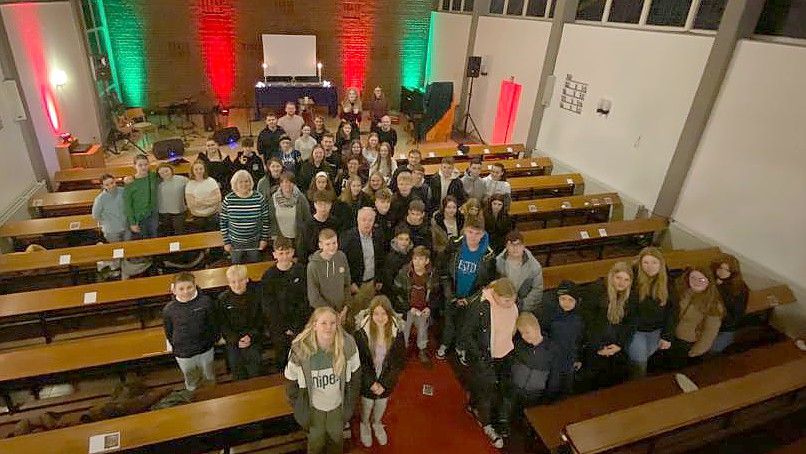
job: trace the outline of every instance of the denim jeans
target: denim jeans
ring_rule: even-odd
[[[661,333],[660,329],[650,332],[636,331],[633,336],[628,348],[628,355],[632,363],[639,369],[636,371],[638,375],[645,375],[648,359],[657,351]]]
[[[132,232],[128,229],[123,231],[117,232],[104,232],[104,238],[110,243],[121,242],[130,240],[132,236]]]
[[[158,235],[159,217],[157,212],[153,212],[147,217],[139,222],[138,225],[140,228],[140,232],[132,235],[132,239],[137,239],[156,238]]]
[[[231,251],[231,262],[234,264],[252,263],[257,262],[261,260],[262,252],[256,248],[252,249],[237,249],[234,245]]]
[[[259,344],[253,342],[249,347],[243,348],[239,348],[237,344],[226,344],[227,359],[234,380],[242,380],[255,377],[260,376],[262,372],[262,350]]]
[[[710,352],[715,354],[720,353],[733,343],[735,336],[735,332],[731,331],[725,332],[719,332],[712,345]]]
[[[184,358],[176,357],[177,362],[183,374],[185,382],[185,386],[187,390],[192,391],[197,388],[203,379],[211,382],[215,382],[215,376],[213,360],[214,360],[214,347],[205,352],[188,358]]]

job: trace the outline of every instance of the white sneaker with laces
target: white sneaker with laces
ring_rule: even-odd
[[[446,356],[447,352],[447,346],[445,345],[440,345],[435,355],[437,359],[444,360]]]
[[[370,424],[362,422],[360,424],[360,439],[362,443],[365,447],[372,447],[372,433]]]
[[[484,432],[490,440],[491,444],[495,447],[499,449],[503,448],[504,443],[503,439],[495,430],[492,425],[487,425],[483,427]]]
[[[383,424],[381,423],[375,423],[371,425],[378,443],[382,446],[385,446],[388,442],[388,437]]]

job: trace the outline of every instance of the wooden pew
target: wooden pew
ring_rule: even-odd
[[[8,238],[35,237],[50,234],[66,233],[70,232],[92,230],[99,230],[99,223],[90,215],[77,215],[75,216],[66,216],[50,218],[31,219],[20,221],[10,221],[0,227],[0,237]]]
[[[423,165],[428,164],[439,163],[443,157],[454,157],[457,161],[468,160],[478,156],[487,159],[514,158],[518,156],[520,152],[525,152],[525,148],[523,144],[505,144],[499,145],[467,144],[470,149],[468,153],[463,153],[454,146],[426,149],[421,149],[422,157],[421,162]],[[408,151],[405,152],[398,152],[395,156],[399,164],[407,163]]]
[[[98,261],[113,260],[115,251],[122,249],[125,258],[131,258],[152,256],[174,252],[190,251],[210,248],[223,247],[223,242],[220,232],[213,231],[178,236],[154,238],[115,243],[109,243],[26,253],[12,253],[0,255],[0,274],[6,275],[26,271],[73,267],[84,265],[95,265]],[[171,245],[177,243],[179,248],[175,251],[170,251]]]
[[[546,157],[533,157],[535,158],[512,159],[501,159],[485,161],[482,166],[482,175],[488,174],[491,168],[493,163],[499,163],[503,165],[507,175],[531,175],[535,176],[542,175],[550,175],[553,169],[553,164],[550,158]],[[433,175],[438,174],[441,163],[424,165],[425,175]],[[469,161],[455,162],[455,169],[460,172],[464,172],[470,165]]]
[[[275,385],[245,392],[148,412],[55,430],[0,440],[0,452],[23,453],[85,454],[88,450],[88,441],[91,436],[120,432],[120,450],[146,449],[150,446],[240,427],[246,425],[290,416],[293,412],[286,399],[283,382]]]
[[[534,223],[542,224],[542,228],[546,228],[549,221],[559,219],[560,226],[564,226],[567,219],[583,217],[583,223],[600,222],[606,222],[610,220],[621,220],[623,213],[623,208],[618,193],[604,193],[563,197],[558,197],[529,200],[517,200],[510,203],[509,214],[516,223],[530,225]]]
[[[725,432],[736,432],[740,429],[753,426],[747,420],[737,426],[735,420],[743,411],[785,395],[791,394],[806,387],[806,356],[796,360],[701,388],[695,392],[678,394],[568,425],[564,431],[573,451],[580,454],[593,454],[619,451],[632,447],[644,452],[682,452],[681,444],[690,448],[725,436]],[[681,433],[703,423],[714,427],[711,421],[717,418],[724,420],[723,431],[691,434],[696,440]],[[663,437],[672,432],[676,432],[673,446]],[[799,402],[793,402],[791,411],[805,405],[803,399]],[[663,449],[664,440],[668,449]]]
[[[56,183],[58,191],[97,188],[101,186],[100,176],[107,173],[120,180],[127,176],[134,176],[134,171],[131,165],[124,166],[113,166],[101,168],[81,168],[61,170],[56,171],[54,175],[54,182]],[[191,163],[185,162],[177,164],[171,164],[175,174],[186,175],[190,175],[191,171]],[[150,169],[155,170],[160,163],[151,163]]]
[[[90,214],[94,199],[100,193],[100,189],[87,189],[84,190],[48,193],[41,196],[36,196],[30,200],[29,206],[42,217],[59,216],[81,214]]]
[[[125,303],[136,303],[139,309],[145,300],[163,297],[167,300],[170,294],[170,287],[175,275],[170,274],[158,276],[141,278],[129,280],[98,283],[19,293],[0,295],[0,326],[13,319],[28,319],[28,323],[34,322],[40,324],[42,335],[48,344],[54,339],[48,328],[48,322],[61,317],[65,312],[69,312],[71,317],[90,313],[94,314],[110,308],[118,308]],[[226,267],[211,269],[193,271],[197,287],[203,290],[227,287]],[[246,265],[249,278],[254,281],[259,281],[266,270],[273,265],[273,262],[261,262]],[[146,322],[140,310],[141,329],[145,327]]]
[[[531,407],[525,410],[527,420],[548,449],[556,453],[565,443],[562,432],[565,427],[571,424],[682,393],[674,378],[674,374],[669,373],[626,382],[615,386],[580,395],[573,396],[553,404]],[[697,365],[680,371],[690,378],[701,388],[793,361],[803,359],[806,354],[798,349],[791,340],[781,342],[749,350],[741,353],[716,357]]]
[[[515,200],[580,195],[584,192],[584,179],[580,174],[576,173],[566,174],[537,176],[521,177],[515,177],[508,179],[512,190],[512,199]]]
[[[666,228],[666,221],[658,218],[652,218],[573,226],[560,227],[522,232],[524,237],[524,243],[529,249],[539,253],[546,252],[545,266],[549,266],[553,252],[561,250],[593,248],[597,249],[598,259],[602,259],[604,248],[609,245],[622,243],[627,239],[634,238],[638,239],[638,245],[646,246],[652,243],[655,235]]]

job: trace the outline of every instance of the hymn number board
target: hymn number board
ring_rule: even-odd
[[[577,114],[581,114],[584,100],[587,93],[588,83],[574,80],[572,74],[567,74],[562,91],[560,102],[560,106],[561,108]]]

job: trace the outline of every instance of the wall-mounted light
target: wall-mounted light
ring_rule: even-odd
[[[264,70],[268,68],[268,64],[265,62],[263,62],[262,61],[261,66]]]
[[[67,83],[68,78],[66,72],[60,69],[56,69],[51,73],[50,78],[51,83],[57,88],[60,89]]]

